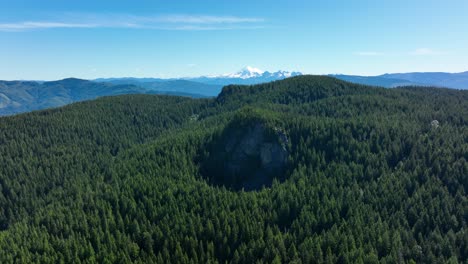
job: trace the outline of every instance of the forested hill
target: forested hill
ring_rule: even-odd
[[[233,100],[239,103],[253,103],[258,102],[289,104],[294,105],[300,103],[307,103],[329,97],[335,97],[353,94],[359,94],[378,93],[381,89],[368,86],[357,85],[341,81],[337,79],[324,76],[309,76],[305,75],[287,79],[284,81],[277,81],[258,85],[246,86],[232,85],[224,87],[217,101],[226,101]]]
[[[62,106],[75,102],[95,99],[102,96],[111,96],[127,94],[167,94],[199,98],[207,95],[196,94],[196,91],[215,90],[216,87],[212,88],[207,85],[199,84],[191,82],[170,82],[141,85],[137,83],[103,83],[73,78],[68,78],[57,81],[40,82],[30,81],[0,81],[0,116],[8,115]]]
[[[68,78],[60,81],[42,82],[42,83],[31,81],[0,81],[0,115],[9,115],[24,112],[62,106],[71,103],[79,101],[94,99],[100,96],[109,95],[115,95],[133,93],[148,93],[144,88],[131,85],[116,85],[96,83],[90,81],[72,78]]]
[[[466,263],[468,259],[468,91],[411,87],[388,89],[353,84],[324,76],[299,76],[275,82],[250,86],[225,86],[218,98],[202,99],[154,95],[124,95],[71,104],[65,107],[0,118],[0,263],[6,263],[353,263]]]

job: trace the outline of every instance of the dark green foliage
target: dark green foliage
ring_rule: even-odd
[[[430,88],[412,88],[384,89],[351,84],[327,77],[302,76],[271,83],[253,86],[227,86],[217,99],[195,99],[146,95],[110,97],[51,110],[36,112],[0,119],[0,263],[130,263],[380,263],[466,263],[468,259],[467,219],[468,215],[468,92]],[[271,187],[253,191],[231,190],[222,186],[213,185],[202,176],[203,167],[200,157],[209,155],[209,143],[221,138],[224,132],[253,121],[282,130],[288,137],[288,166],[281,180],[273,180]],[[438,119],[438,128],[430,123]]]

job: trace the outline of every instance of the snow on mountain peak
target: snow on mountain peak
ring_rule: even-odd
[[[268,78],[285,78],[297,75],[299,75],[302,73],[297,72],[279,71],[271,73],[271,72],[261,70],[257,68],[249,66],[246,66],[239,71],[235,73],[225,74],[218,76],[214,76],[212,77],[223,78],[238,78],[242,79],[257,78],[263,77]]]
[[[243,69],[242,68],[242,72],[247,72],[251,74],[262,74],[265,72],[257,68],[249,66],[248,66],[246,67]]]
[[[250,78],[259,77],[265,72],[261,70],[260,69],[249,66],[246,67],[235,73],[221,75],[221,77],[228,78],[237,78],[246,79]]]

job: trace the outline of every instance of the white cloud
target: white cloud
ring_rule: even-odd
[[[151,16],[139,16],[116,14],[110,15],[76,14],[71,14],[65,14],[65,18],[52,20],[52,19],[33,21],[25,21],[2,23],[0,21],[0,31],[23,31],[39,29],[76,28],[135,28],[165,30],[185,30],[189,31],[198,30],[221,30],[244,29],[254,29],[263,28],[264,18],[228,16],[181,15]]]
[[[363,56],[381,56],[385,54],[381,52],[369,51],[362,51],[361,52],[357,52],[353,53],[356,55]]]
[[[29,22],[7,23],[0,23],[0,31],[18,31],[32,29],[38,29],[59,28],[91,28],[99,26],[95,24],[75,23],[52,22],[37,21],[35,22]]]
[[[225,24],[246,23],[257,23],[266,21],[262,18],[237,17],[235,16],[203,16],[181,15],[173,15],[169,16],[162,16],[155,19],[160,22],[171,23],[195,24]]]

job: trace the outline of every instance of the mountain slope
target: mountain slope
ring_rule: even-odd
[[[381,76],[368,76],[346,75],[329,75],[332,77],[342,80],[354,83],[367,85],[378,86],[389,88],[392,88],[404,86],[424,86],[416,82],[412,82],[408,80],[394,78]]]
[[[133,85],[142,87],[154,92],[165,93],[174,93],[189,94],[194,96],[192,97],[204,97],[217,96],[221,90],[222,86],[220,85],[213,85],[191,81],[178,79],[172,80],[166,80],[146,78],[138,79],[140,78],[123,78],[121,79],[117,78],[115,79],[97,79],[96,81],[109,83],[113,84],[128,85]]]
[[[441,87],[459,89],[468,89],[468,72],[456,73],[432,72],[417,72],[413,73],[401,73],[387,74],[376,76],[367,76],[345,75],[340,74],[336,75],[328,75],[342,80],[360,84],[380,86],[390,88],[405,86],[424,86]]]
[[[452,88],[463,89],[468,89],[468,72],[456,73],[432,72],[419,72],[421,73],[416,72],[414,73],[404,73],[386,74],[379,76],[386,78],[393,78],[405,80],[416,83],[420,83],[422,84],[436,86]]]
[[[191,83],[187,84],[183,81],[165,82],[161,84],[150,82],[144,85],[139,86],[139,82],[131,83],[124,83],[120,82],[114,83],[102,83],[72,78],[61,80],[41,83],[35,82],[11,81],[0,81],[0,116],[62,106],[71,103],[80,101],[93,99],[103,96],[112,96],[126,94],[165,94],[194,97],[205,97],[204,93],[216,94],[217,87],[211,87],[207,85],[198,84],[194,87]],[[173,87],[189,87],[180,90]]]
[[[268,263],[272,262],[311,263],[334,262],[347,263],[465,263],[468,259],[466,235],[467,179],[468,91],[434,88],[404,88],[386,89],[355,84],[323,76],[299,76],[275,82],[251,86],[233,85],[225,87],[217,98],[201,99],[148,95],[124,95],[71,104],[65,107],[0,118],[0,263],[22,262],[161,263]]]
[[[119,85],[101,84],[83,80],[70,78],[58,81],[40,83],[34,82],[11,81],[13,82],[0,81],[0,111],[0,115],[5,115],[47,108],[60,106],[79,101],[93,99],[101,96],[127,94],[130,93],[146,93],[147,91],[143,88],[131,85]]]

